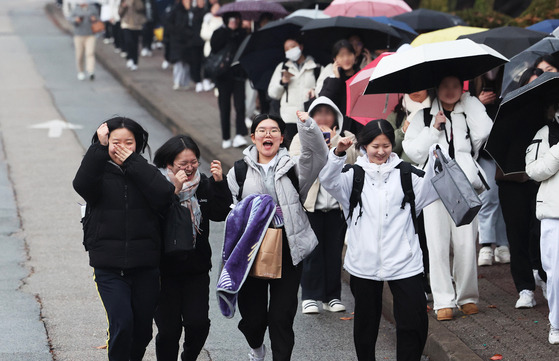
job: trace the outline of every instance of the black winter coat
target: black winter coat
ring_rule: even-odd
[[[90,265],[97,268],[124,270],[159,266],[161,253],[161,219],[171,205],[174,195],[174,188],[158,170],[137,153],[132,153],[121,167],[109,161],[108,147],[95,142],[89,148],[84,157],[73,182],[74,189],[87,203],[90,210],[83,221],[84,231],[84,246],[89,253]]]
[[[210,40],[211,50],[212,53],[217,53],[228,45],[232,46],[233,53],[234,55],[247,35],[247,33],[244,29],[240,28],[236,30],[233,30],[226,26],[222,26],[214,31]],[[229,69],[225,74],[217,79],[223,81],[231,80],[233,77],[241,79],[246,79],[246,74],[241,66],[237,64]]]
[[[198,200],[201,210],[201,217],[200,232],[197,236],[195,249],[184,254],[174,255],[164,255],[160,267],[162,277],[173,277],[208,273],[212,266],[211,261],[212,250],[209,243],[210,221],[224,221],[229,213],[232,202],[232,197],[225,177],[221,182],[217,182],[211,177],[209,178],[202,174],[200,183],[196,192],[196,197]]]
[[[168,41],[169,51],[168,60],[172,63],[182,61],[190,63],[190,54],[194,51],[202,51],[204,43],[200,36],[201,27],[205,13],[205,9],[201,8],[195,7],[190,10],[186,10],[182,3],[177,3],[170,13],[166,24],[165,31],[168,35]],[[200,48],[195,50],[196,47]]]

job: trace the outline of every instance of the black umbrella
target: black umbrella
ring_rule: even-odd
[[[352,35],[357,35],[362,39],[365,48],[369,50],[393,48],[399,44],[401,40],[401,35],[390,26],[373,20],[369,18],[357,18],[339,16],[330,18],[311,20],[301,29],[306,46],[311,45],[317,49],[315,59],[320,63],[324,65],[328,64],[332,62],[331,49],[335,42],[341,39],[346,39]]]
[[[271,22],[252,34],[239,48],[235,58],[238,60],[247,73],[255,88],[263,90],[267,89],[271,77],[276,66],[281,62],[285,61],[284,44],[285,40],[289,38],[297,38],[303,25],[309,22],[309,18],[299,17],[292,17]],[[305,54],[312,54],[312,43],[308,47],[303,45]]]
[[[477,33],[464,35],[461,36],[457,39],[462,39],[467,38],[472,40],[477,43],[484,44],[491,47],[499,52],[509,58],[516,55],[547,36],[547,34],[522,28],[510,26],[505,27],[500,27]]]
[[[499,108],[492,130],[485,148],[497,163],[504,174],[521,173],[525,171],[525,152],[537,131],[546,124],[546,110],[549,105],[559,101],[559,73],[544,73],[534,81],[506,95]]]
[[[426,9],[419,9],[406,13],[391,17],[394,19],[406,23],[419,33],[428,32],[460,25],[468,25],[462,19],[457,16],[450,14],[438,11]]]
[[[521,76],[527,68],[533,66],[536,59],[541,56],[559,52],[559,39],[554,37],[546,37],[530,47],[510,59],[510,62],[505,65],[501,96],[503,97],[509,92],[519,88],[519,81]]]

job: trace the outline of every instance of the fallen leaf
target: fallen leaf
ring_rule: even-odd
[[[351,320],[354,318],[352,317],[340,317],[340,320]]]
[[[503,356],[499,354],[496,354],[489,359],[491,360],[502,360],[503,358]]]
[[[497,308],[497,306],[495,305],[488,305],[488,308]]]
[[[96,347],[96,349],[107,349],[107,345],[105,345],[107,344]]]
[[[355,313],[356,312],[351,312],[351,315],[354,315]]]

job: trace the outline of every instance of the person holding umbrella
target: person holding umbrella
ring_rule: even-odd
[[[549,308],[550,329],[548,338],[549,344],[559,344],[559,277],[555,274],[559,264],[559,245],[557,241],[559,237],[559,206],[557,194],[559,187],[559,104],[555,98],[555,103],[549,107],[548,116],[551,120],[541,129],[537,132],[532,143],[526,151],[526,173],[534,180],[541,183],[537,194],[536,207],[536,214],[541,223],[541,236],[540,240],[542,265],[547,275],[547,297]]]
[[[428,149],[437,142],[449,153],[450,157],[456,160],[465,173],[473,187],[480,192],[484,190],[486,182],[482,171],[476,161],[479,151],[491,132],[492,122],[481,102],[467,93],[463,93],[463,83],[458,77],[451,75],[442,78],[437,87],[437,96],[430,110],[419,112],[412,120],[404,137],[403,146],[405,152],[416,164],[423,164],[428,157]],[[463,313],[467,315],[478,313],[477,305],[479,298],[476,263],[476,248],[477,226],[474,222],[457,228],[442,202],[438,200],[424,209],[425,223],[434,306],[438,320],[453,320],[453,310],[457,305]],[[454,249],[453,269],[450,260],[451,249]]]
[[[270,98],[280,101],[280,114],[282,118],[286,123],[286,140],[289,144],[297,132],[297,118],[296,111],[304,108],[304,103],[307,99],[310,91],[315,89],[317,76],[321,70],[321,66],[314,61],[313,57],[303,53],[304,46],[299,39],[290,38],[285,40],[284,44],[285,56],[287,60],[277,65],[272,76],[268,89],[268,94]]]

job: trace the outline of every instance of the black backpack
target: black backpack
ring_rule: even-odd
[[[248,166],[246,162],[242,159],[235,161],[234,166],[234,170],[237,183],[239,187],[239,190],[237,194],[237,201],[242,201],[242,195],[244,183],[246,179],[246,175],[248,170]],[[289,178],[297,192],[299,192],[299,180],[295,172],[294,166],[288,170],[287,175],[288,179]]]
[[[413,190],[412,173],[420,177],[424,176],[425,172],[412,166],[410,163],[403,161],[395,167],[400,170],[401,185],[404,192],[404,197],[401,204],[401,209],[405,209],[405,204],[409,203],[411,207],[411,214],[414,227],[416,234],[418,231],[415,203],[415,195]],[[354,208],[359,204],[360,208],[359,213],[355,223],[362,215],[362,206],[361,195],[363,187],[365,175],[365,172],[362,167],[356,164],[352,165],[346,164],[342,171],[346,173],[350,169],[354,170],[352,191],[350,197],[350,202],[348,220],[352,217]]]

